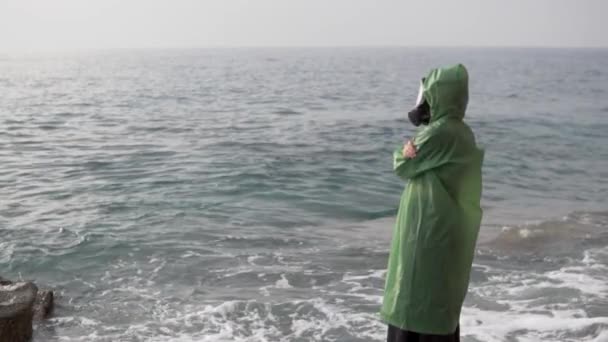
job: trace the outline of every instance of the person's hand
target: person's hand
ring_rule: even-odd
[[[409,159],[416,157],[416,148],[414,144],[411,140],[407,140],[409,141],[404,145],[402,153],[404,158],[411,158]]]

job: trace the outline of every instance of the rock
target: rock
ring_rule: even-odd
[[[45,319],[49,317],[52,312],[54,305],[54,296],[52,291],[48,290],[40,290],[37,294],[34,304],[33,309],[33,317],[36,321]]]
[[[0,285],[8,285],[12,284],[12,282],[8,280],[3,279],[5,278],[0,277]]]
[[[13,282],[0,277],[0,342],[21,342],[30,341],[32,334],[32,321],[45,319],[49,316],[53,309],[54,299],[53,292],[48,290],[38,290],[37,286],[30,282]]]
[[[4,285],[0,285],[0,341],[5,342],[23,342],[30,341],[32,334],[33,307],[38,291],[37,286],[30,282],[22,282],[20,283],[11,283]]]

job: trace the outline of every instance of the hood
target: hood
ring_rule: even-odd
[[[444,117],[449,117],[463,119],[468,101],[468,73],[463,64],[458,64],[453,66],[435,69],[432,70],[425,79],[423,85],[423,94],[430,107],[431,115],[430,123],[434,122]]]

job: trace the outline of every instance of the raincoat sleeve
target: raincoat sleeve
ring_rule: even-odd
[[[413,178],[424,172],[428,171],[445,164],[449,161],[449,157],[452,145],[448,135],[444,133],[430,129],[420,132],[413,141],[417,151],[415,158],[404,158],[402,154],[402,147],[397,148],[393,154],[393,167],[394,171],[401,179],[406,180]]]

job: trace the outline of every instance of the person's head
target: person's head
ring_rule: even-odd
[[[416,126],[423,124],[427,125],[442,118],[447,117],[463,119],[468,101],[468,73],[463,64],[458,64],[453,66],[435,69],[431,70],[427,76],[422,79],[415,107],[408,114],[410,121]]]

